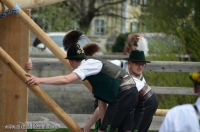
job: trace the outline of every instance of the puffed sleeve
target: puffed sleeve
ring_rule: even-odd
[[[101,70],[103,65],[101,61],[94,59],[87,59],[89,60],[84,60],[82,61],[80,66],[73,71],[75,73],[82,79],[80,80],[84,80],[87,76],[95,75],[98,74]]]

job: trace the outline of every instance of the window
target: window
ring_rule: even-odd
[[[104,35],[105,33],[105,26],[106,24],[104,19],[95,19],[94,22],[94,35]]]
[[[131,24],[131,32],[138,32],[139,26],[139,22],[137,21],[133,21]]]
[[[147,0],[143,0],[143,6],[146,6],[148,4]]]
[[[131,6],[132,4],[135,8],[136,7],[140,4],[139,1],[140,0],[131,0]]]

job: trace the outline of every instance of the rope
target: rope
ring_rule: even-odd
[[[10,13],[14,14],[14,15],[18,13],[20,10],[20,8],[18,4],[15,4],[15,6],[13,10],[9,10],[5,11],[1,16],[0,14],[0,19],[5,17],[6,16]]]

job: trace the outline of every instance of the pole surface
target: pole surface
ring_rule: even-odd
[[[63,122],[72,132],[82,132],[81,128],[72,120],[70,116],[68,116],[62,108],[47,94],[37,85],[34,85],[28,88],[46,105],[49,109],[50,110]],[[29,77],[25,76],[26,72],[12,59],[0,46],[0,59],[13,71],[24,84],[26,84],[25,82],[28,78]]]
[[[0,59],[0,70],[1,70],[3,74],[0,78],[0,128],[0,132],[26,132],[28,131],[24,129],[16,130],[7,129],[5,128],[9,126],[9,124],[15,125],[19,125],[21,121],[22,122],[27,122],[28,110],[28,88],[21,81]],[[12,15],[9,15],[5,18],[0,20],[0,47],[2,47],[26,72],[27,70],[25,67],[26,63],[28,62],[29,56],[30,34],[30,31],[19,19]],[[30,15],[30,10],[25,10],[26,14]]]
[[[154,115],[155,116],[166,116],[166,115],[169,110],[167,109],[157,109]]]

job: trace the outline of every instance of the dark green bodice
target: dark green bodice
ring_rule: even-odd
[[[116,102],[117,100],[117,99],[120,83],[121,82],[101,72],[100,73],[84,78],[87,79],[89,81],[93,88],[92,94],[93,92],[94,96],[94,97],[102,101],[107,103],[112,102]]]

